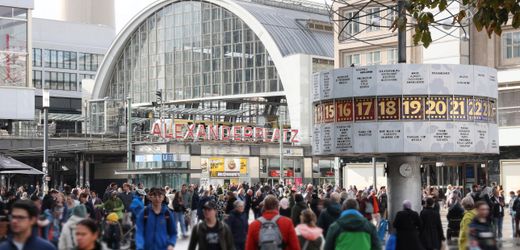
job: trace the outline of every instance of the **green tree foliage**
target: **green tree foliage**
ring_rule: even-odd
[[[462,26],[461,22],[468,16],[468,9],[474,14],[471,18],[472,22],[478,31],[485,30],[490,38],[493,33],[501,35],[502,31],[502,27],[506,25],[511,18],[511,27],[516,28],[520,27],[520,0],[460,0],[463,6],[458,13],[453,13],[453,23]],[[406,29],[407,26],[413,25],[415,32],[413,39],[415,45],[422,43],[424,47],[428,47],[432,41],[431,34],[429,29],[432,25],[436,24],[435,17],[432,12],[445,11],[452,0],[405,0],[405,10],[407,14],[395,20],[392,25],[392,30],[401,29]],[[413,17],[414,21],[410,22],[407,18]]]

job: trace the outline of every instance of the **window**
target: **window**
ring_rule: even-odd
[[[388,14],[386,18],[387,20],[387,26],[389,26],[390,27],[397,18],[398,17],[397,12],[397,6],[390,6],[389,9],[387,9]]]
[[[360,64],[360,54],[344,54],[343,59],[343,67],[350,67],[353,63],[355,66],[359,66]]]
[[[376,31],[380,29],[380,25],[381,19],[380,15],[381,11],[380,8],[371,8],[367,10],[367,23],[369,26],[367,30],[368,31]]]
[[[347,21],[345,21],[345,24],[342,36],[341,36],[343,40],[350,39],[351,36],[355,36],[358,32],[359,34],[360,28],[359,23],[360,23],[358,14],[357,16],[356,14],[355,16],[356,12],[346,12],[344,16]]]
[[[34,67],[41,67],[42,65],[42,50],[37,48],[33,48],[33,54],[32,63]]]
[[[368,52],[366,55],[366,65],[377,65],[381,64],[381,62],[380,51],[375,51],[371,52]]]
[[[393,48],[387,50],[387,64],[396,64],[398,60],[397,59],[397,49]]]
[[[34,88],[39,89],[43,88],[42,87],[42,71],[33,70],[33,84]]]
[[[502,35],[502,49],[503,55],[502,55],[504,59],[508,59],[519,58],[520,56],[520,32],[509,32]]]

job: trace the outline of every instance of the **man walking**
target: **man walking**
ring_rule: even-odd
[[[262,249],[262,247],[266,247],[266,249],[300,250],[299,241],[292,222],[290,218],[279,215],[279,200],[273,195],[267,195],[264,200],[263,212],[262,216],[250,224],[246,242],[246,250],[253,250]]]
[[[177,229],[175,226],[174,213],[169,211],[167,206],[162,203],[165,197],[165,192],[163,188],[150,188],[149,197],[151,204],[145,207],[139,214],[136,221],[136,250],[165,250],[174,250],[177,238]]]
[[[203,211],[204,219],[193,227],[189,244],[188,249],[193,250],[197,249],[204,250],[209,249],[232,250],[234,249],[233,236],[228,226],[224,223],[217,220],[217,206],[215,202],[211,201],[207,201],[203,206]]]
[[[358,211],[359,207],[358,202],[354,199],[347,199],[344,203],[343,208],[344,210],[340,216],[340,218],[329,227],[326,239],[325,250],[341,249],[364,250],[377,250],[381,249],[380,242],[378,238],[375,226],[371,223]]]
[[[514,203],[519,198],[516,196],[514,191],[511,191],[510,194],[510,198],[508,208],[509,206],[509,213],[511,217],[511,219],[513,236],[514,238],[516,234],[516,230],[515,219],[516,213],[513,207]]]
[[[21,200],[14,203],[11,208],[11,214],[10,227],[12,235],[8,237],[8,239],[0,244],[0,250],[17,250],[21,249],[26,250],[32,249],[47,250],[55,250],[56,248],[49,242],[37,236],[33,231],[33,226],[35,225],[38,218],[38,208],[30,200]]]

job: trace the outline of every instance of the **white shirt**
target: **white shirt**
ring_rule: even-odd
[[[25,244],[25,243],[18,242],[14,240],[13,239],[13,244],[15,245],[18,250],[22,250]]]

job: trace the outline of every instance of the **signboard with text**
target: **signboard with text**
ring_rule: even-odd
[[[426,65],[399,64],[393,65],[368,66],[343,68],[315,74],[313,91],[319,91],[314,95],[313,110],[313,154],[318,155],[352,155],[364,153],[388,154],[397,153],[420,153],[424,154],[447,153],[451,154],[482,153],[497,154],[498,149],[497,112],[497,100],[498,94],[496,70],[492,68],[467,65]]]

